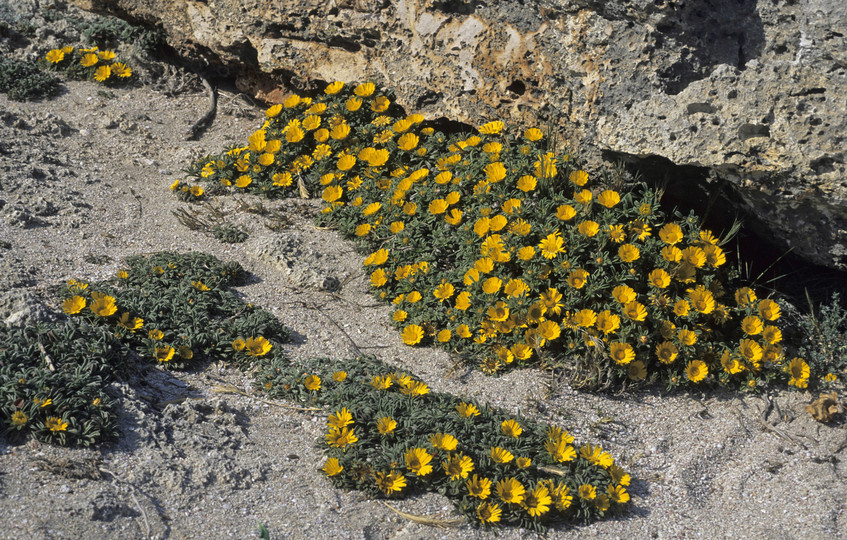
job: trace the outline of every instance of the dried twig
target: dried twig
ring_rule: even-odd
[[[39,349],[48,368],[51,372],[55,372],[56,370],[51,358],[42,344],[42,343],[38,342],[37,345]]]
[[[291,410],[302,411],[322,411],[325,409],[314,407],[299,407],[291,406],[259,398],[241,390],[230,384],[225,384],[223,385],[217,385],[211,388],[213,393],[236,394],[244,396],[266,404]]]
[[[141,505],[135,493],[136,489],[134,485],[124,480],[125,484],[130,488],[130,494],[138,511],[142,516],[145,527],[145,538],[151,538],[151,529],[147,514],[143,507]],[[99,471],[106,473],[112,476],[113,479],[112,484],[117,490],[117,483],[119,479],[118,475],[110,470],[99,466]]]
[[[384,501],[381,501],[383,505],[402,517],[419,524],[441,528],[457,527],[463,524],[464,520],[460,518],[448,519],[443,519],[417,515],[408,513],[401,511]]]

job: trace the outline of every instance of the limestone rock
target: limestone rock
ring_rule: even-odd
[[[268,236],[251,237],[245,244],[247,255],[262,263],[278,268],[296,286],[320,290],[333,291],[340,289],[340,280],[330,268],[338,266],[337,262],[310,246],[304,240],[293,235],[266,235]]]
[[[81,6],[163,25],[176,49],[230,69],[244,89],[277,101],[288,89],[307,90],[320,81],[378,79],[396,89],[400,104],[430,118],[445,117],[476,125],[498,117],[518,124],[556,127],[561,139],[594,165],[623,158],[638,166],[658,158],[676,167],[695,167],[701,184],[672,169],[671,182],[682,184],[681,188],[714,191],[715,181],[732,187],[730,199],[758,221],[772,240],[813,262],[847,270],[847,192],[844,136],[847,120],[847,5],[841,0],[605,0],[503,0],[496,2],[421,0],[294,0],[287,2],[221,0],[211,3],[182,0],[75,0]]]

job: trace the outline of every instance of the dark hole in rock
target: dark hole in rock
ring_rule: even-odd
[[[345,37],[339,36],[333,36],[328,40],[327,44],[333,47],[341,48],[350,52],[359,52],[361,49],[361,45],[353,39]]]
[[[713,114],[717,111],[711,104],[705,103],[689,103],[686,109],[688,114],[702,113],[709,114]]]
[[[744,123],[740,127],[738,133],[740,140],[746,140],[757,137],[763,137],[770,138],[770,131],[769,127],[765,125]]]
[[[520,80],[514,80],[510,85],[506,87],[506,90],[518,95],[523,95],[526,90],[526,86],[524,82]]]

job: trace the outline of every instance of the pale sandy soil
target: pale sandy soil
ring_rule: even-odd
[[[318,206],[314,201],[264,202],[292,218],[289,227],[273,233],[266,226],[269,218],[244,212],[233,198],[217,201],[254,239],[273,234],[307,244],[346,285],[335,295],[302,287],[249,255],[251,244],[224,244],[182,226],[171,212],[184,207],[167,189],[191,159],[243,139],[259,125],[261,112],[224,92],[214,125],[197,141],[185,142],[183,132],[204,110],[207,100],[201,92],[169,97],[147,86],[113,90],[114,97],[104,97],[95,83],[71,82],[64,93],[51,101],[20,104],[0,95],[0,227],[0,294],[14,294],[57,310],[52,289],[68,277],[94,281],[114,274],[123,257],[163,250],[202,251],[242,263],[255,277],[238,291],[249,301],[273,311],[296,333],[289,354],[298,358],[371,354],[421,376],[433,389],[471,397],[568,428],[581,441],[601,444],[632,471],[632,510],[627,516],[582,527],[551,531],[549,538],[834,538],[847,531],[847,427],[820,425],[802,411],[812,395],[786,390],[771,393],[772,409],[763,397],[725,392],[671,394],[652,389],[616,396],[576,392],[548,373],[525,369],[494,379],[460,366],[443,350],[406,348],[388,321],[388,309],[371,299],[356,251],[333,232],[312,228],[310,218]],[[140,366],[135,376],[109,389],[121,400],[120,440],[114,445],[96,449],[63,449],[32,442],[14,446],[0,438],[0,536],[10,539],[96,538],[254,538],[263,523],[273,538],[459,539],[491,536],[467,525],[442,530],[410,522],[377,501],[334,489],[318,470],[324,461],[316,443],[325,423],[324,415],[272,406],[250,397],[212,392],[223,380],[250,392],[251,376],[213,364],[197,372],[181,373]],[[392,504],[408,513],[455,518],[450,501],[434,494]],[[523,530],[503,529],[501,539],[532,536]],[[156,404],[180,398],[189,399],[163,407]]]

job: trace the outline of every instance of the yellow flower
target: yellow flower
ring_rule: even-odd
[[[529,128],[524,132],[523,137],[532,142],[538,141],[543,138],[543,134],[540,129],[534,128]]]
[[[557,170],[556,166],[557,160],[552,152],[548,152],[545,154],[540,154],[538,159],[534,164],[535,177],[543,178],[554,178],[557,174]]]
[[[406,151],[412,150],[418,146],[419,140],[418,136],[413,133],[405,133],[398,139],[397,143],[399,149]]]
[[[266,355],[271,349],[272,345],[265,337],[260,336],[256,338],[251,337],[246,340],[245,344],[246,350],[248,355],[257,357]]]
[[[333,476],[337,475],[343,471],[344,467],[340,463],[337,458],[329,458],[325,463],[322,469],[327,476]]]
[[[498,504],[494,503],[482,502],[478,507],[476,513],[479,520],[484,523],[495,523],[500,521],[501,513],[502,511]],[[490,485],[489,490],[490,492]]]
[[[298,94],[293,94],[284,100],[283,104],[285,108],[293,108],[301,103],[301,98]]]
[[[689,362],[686,368],[686,375],[689,380],[694,383],[697,383],[703,380],[708,374],[708,368],[704,361],[698,360],[694,360]]]
[[[351,96],[345,103],[345,107],[349,112],[354,112],[360,109],[363,103],[363,100],[355,96]]]
[[[192,186],[189,190],[193,197],[201,197],[204,193],[204,189],[200,186]]]
[[[596,201],[601,205],[608,208],[612,208],[620,202],[620,195],[615,191],[611,190],[608,190],[601,192]]]
[[[583,205],[587,205],[591,202],[592,198],[592,193],[589,189],[584,189],[580,191],[575,191],[573,198],[578,203]]]
[[[67,315],[76,314],[80,313],[82,309],[86,306],[86,302],[85,298],[81,296],[76,295],[72,297],[67,299],[63,303],[63,310]]]
[[[535,254],[535,248],[532,246],[526,246],[518,249],[518,258],[523,261],[527,261],[532,259]]]
[[[742,320],[741,324],[741,328],[744,333],[748,335],[756,335],[760,334],[763,330],[763,324],[762,320],[755,316],[747,316]]]
[[[517,438],[522,434],[523,430],[519,423],[512,419],[510,419],[501,423],[501,430],[505,435],[510,437]]]
[[[659,361],[665,364],[670,364],[674,362],[678,355],[678,349],[671,341],[664,341],[657,346],[655,351]]]
[[[450,213],[445,216],[445,221],[452,225],[460,225],[463,213],[460,209],[455,208],[450,211]]]
[[[682,251],[675,246],[665,246],[660,252],[662,258],[668,262],[678,262],[682,260]]]
[[[422,327],[416,324],[405,327],[401,335],[401,337],[404,343],[411,346],[419,343],[422,339],[424,335]]]
[[[575,269],[569,273],[568,280],[568,284],[572,287],[576,289],[580,289],[584,287],[590,274],[588,271],[581,269]]]
[[[547,235],[538,245],[538,247],[541,251],[542,256],[548,259],[553,259],[560,253],[565,253],[564,242],[563,238],[557,232]]]
[[[45,424],[48,429],[55,432],[67,430],[68,422],[67,422],[60,418],[51,416],[46,419]]]
[[[457,448],[458,440],[453,436],[449,434],[439,433],[434,433],[429,436],[429,441],[435,449],[447,451],[453,451]]]
[[[636,360],[631,362],[628,366],[628,375],[630,379],[637,381],[644,380],[647,374],[646,370],[646,366],[640,360]]]
[[[305,131],[299,126],[293,126],[288,128],[285,132],[285,137],[287,142],[292,143],[296,143],[302,141],[305,136]]]
[[[188,347],[184,345],[180,345],[177,350],[177,354],[184,360],[189,360],[193,358],[194,352]]]
[[[140,329],[143,325],[143,319],[137,318],[131,318],[129,312],[124,312],[120,317],[117,323],[120,326],[128,330],[133,331]]]
[[[474,474],[472,479],[466,480],[465,484],[468,490],[470,496],[484,500],[490,495],[492,482],[488,479]]]
[[[358,441],[357,437],[354,433],[352,428],[345,427],[341,429],[331,429],[325,436],[325,440],[330,447],[339,448],[346,450],[346,446],[351,445]]]
[[[154,352],[156,358],[158,362],[169,362],[173,357],[175,353],[175,348],[168,346],[164,346],[160,347],[155,347]]]
[[[524,501],[525,491],[524,487],[517,479],[510,477],[502,480],[497,483],[496,487],[498,495],[502,501],[508,504],[519,504]]]
[[[589,328],[595,324],[597,316],[596,312],[590,309],[581,309],[574,314],[572,319],[573,323],[580,327]]]
[[[669,286],[671,281],[671,276],[665,270],[661,269],[655,269],[651,271],[648,277],[650,284],[656,287],[661,289],[665,288]]]
[[[494,294],[499,291],[502,284],[502,280],[496,277],[492,277],[487,279],[483,282],[482,288],[484,293],[489,294]]]
[[[644,321],[647,317],[647,313],[646,309],[643,305],[636,301],[632,301],[624,305],[624,314],[631,320],[638,322]]]
[[[430,464],[433,456],[424,449],[422,448],[414,448],[406,451],[404,456],[407,468],[418,476],[425,476],[432,472],[433,468]]]
[[[516,185],[517,189],[527,193],[532,191],[536,188],[537,184],[537,178],[531,175],[525,175],[520,177]]]
[[[103,82],[107,80],[111,75],[111,70],[110,66],[104,65],[100,65],[95,71],[94,80],[98,82]]]
[[[582,170],[577,171],[573,172],[569,175],[570,182],[577,186],[581,187],[585,185],[589,178],[588,173]]]
[[[474,471],[474,464],[471,458],[460,453],[458,454],[451,454],[446,461],[442,462],[445,473],[451,480],[455,480],[467,478],[470,472]]]
[[[615,243],[619,243],[623,242],[626,238],[626,234],[623,229],[623,225],[617,224],[608,226],[606,231],[608,235],[610,240]]]
[[[96,65],[98,61],[97,55],[93,53],[88,53],[83,55],[80,61],[80,64],[85,67],[90,67]]]
[[[630,226],[631,232],[634,233],[639,241],[643,241],[643,240],[651,235],[651,227],[648,226],[647,223],[641,220],[637,220],[632,222]]]
[[[27,424],[28,418],[22,411],[18,410],[13,413],[12,417],[12,421],[14,425],[19,426],[23,426]]]
[[[374,93],[375,89],[375,85],[372,81],[360,84],[354,88],[354,95],[361,97],[369,97]]]
[[[436,338],[440,343],[445,343],[449,342],[452,336],[452,332],[448,329],[442,329],[436,334]]]
[[[49,62],[53,64],[57,64],[64,59],[65,54],[62,50],[58,49],[53,49],[48,52],[45,58]]]
[[[494,121],[487,123],[480,127],[479,130],[480,133],[486,135],[494,135],[498,134],[502,131],[504,127],[504,123],[501,121]]]
[[[688,300],[693,308],[700,313],[708,314],[715,310],[715,303],[714,298],[711,292],[701,285],[699,285],[694,289],[687,289]]]
[[[610,344],[610,357],[619,365],[625,365],[630,363],[635,357],[635,352],[631,345],[621,342],[614,342]]]
[[[355,230],[355,234],[360,237],[368,235],[371,231],[372,227],[369,223],[365,223],[357,226]]]
[[[433,294],[440,302],[442,302],[450,298],[454,293],[454,289],[453,285],[449,283],[443,282],[434,289]]]
[[[751,339],[741,339],[739,346],[740,352],[745,359],[752,363],[757,363],[762,359],[763,353],[762,347],[755,341]]]
[[[552,499],[547,488],[539,484],[538,486],[527,494],[521,506],[533,517],[537,517],[547,513],[552,502]]]
[[[665,243],[669,245],[674,245],[683,240],[683,233],[681,227],[675,223],[666,223],[659,231],[659,238]]]
[[[456,409],[459,414],[464,418],[469,418],[479,416],[480,412],[476,406],[472,404],[464,402],[462,402],[458,405],[456,405]]]
[[[630,497],[623,486],[610,484],[607,488],[608,497],[613,501],[619,504],[623,504],[629,501]]]
[[[635,261],[640,257],[640,253],[639,248],[632,244],[623,244],[618,250],[618,254],[620,258],[623,262],[630,263]]]
[[[789,384],[801,388],[806,388],[808,385],[808,380],[810,376],[810,368],[808,364],[800,358],[794,357],[788,365],[788,370],[790,377]]]
[[[695,332],[690,330],[684,329],[679,331],[678,336],[681,343],[686,346],[691,346],[695,344],[697,340],[697,336]]]
[[[754,291],[748,287],[744,287],[737,289],[734,295],[735,300],[738,306],[743,307],[752,303],[756,301],[757,299]]]
[[[593,221],[588,220],[580,223],[578,227],[578,231],[583,235],[589,238],[594,237],[599,231],[599,224]]]
[[[247,175],[242,175],[237,178],[235,183],[236,187],[241,188],[245,188],[252,183],[252,178]]]
[[[490,451],[491,458],[497,463],[501,464],[505,464],[510,462],[514,459],[514,455],[510,452],[500,447],[492,447]]]
[[[617,315],[612,313],[608,310],[604,310],[597,315],[596,328],[604,334],[609,334],[615,332],[620,326],[620,317]]]
[[[328,95],[333,95],[338,93],[343,87],[344,83],[340,81],[336,81],[331,83],[324,89],[324,93]]]
[[[328,425],[335,428],[340,429],[350,424],[355,423],[349,410],[346,407],[330,415],[327,422]]]
[[[420,396],[429,393],[429,389],[427,385],[420,381],[413,381],[404,385],[401,391],[404,395],[415,396]]]
[[[397,425],[396,421],[390,417],[383,417],[378,419],[376,423],[378,431],[382,435],[387,435],[392,433],[396,429]]]
[[[588,500],[592,500],[596,498],[596,489],[594,486],[587,484],[581,484],[578,489],[578,495],[581,499]]]
[[[387,495],[400,491],[407,485],[405,477],[397,471],[392,471],[389,473],[380,472],[375,474],[375,478],[377,483],[377,487]]]
[[[576,210],[570,205],[561,205],[557,207],[556,217],[563,221],[568,221],[576,216]]]
[[[703,247],[703,251],[705,252],[707,265],[708,264],[713,267],[718,267],[726,263],[726,257],[723,251],[720,247],[713,245],[709,244]]]
[[[238,352],[243,351],[246,346],[246,342],[242,339],[240,338],[236,338],[231,344],[234,350]],[[151,337],[151,339],[155,339],[152,336]]]
[[[90,310],[96,315],[100,317],[107,317],[113,315],[117,310],[114,297],[97,293],[92,293],[92,299],[94,300],[90,306]]]
[[[282,104],[276,104],[267,109],[265,113],[266,118],[273,118],[277,116],[281,113],[283,107]]]
[[[758,309],[761,317],[769,321],[774,321],[780,318],[780,308],[778,304],[774,301],[769,299],[764,299],[759,302]]]
[[[782,339],[782,333],[780,329],[775,326],[770,325],[763,328],[763,338],[770,344],[775,344],[779,343]]]

